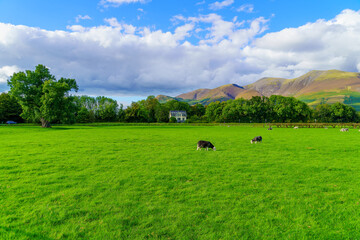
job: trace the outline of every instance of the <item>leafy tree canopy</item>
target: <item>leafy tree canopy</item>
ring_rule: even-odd
[[[52,75],[50,73],[49,69],[43,65],[39,64],[35,69],[35,71],[27,70],[24,72],[15,73],[7,82],[10,88],[10,95],[16,98],[16,99],[23,109],[21,116],[25,119],[36,122],[41,121],[43,127],[50,127],[50,122],[54,122],[56,121],[70,123],[75,120],[75,115],[74,117],[75,109],[74,98],[68,93],[73,90],[78,91],[78,85],[74,79],[61,78],[58,80]]]
[[[18,103],[15,98],[11,97],[8,93],[1,93],[0,96],[0,123],[10,120],[17,122],[22,122],[23,120],[20,116],[20,115],[22,111],[21,107]]]

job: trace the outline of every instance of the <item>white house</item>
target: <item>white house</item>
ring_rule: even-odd
[[[171,117],[175,117],[177,121],[178,122],[182,122],[186,121],[187,117],[187,115],[186,111],[170,111],[169,114],[169,120]]]

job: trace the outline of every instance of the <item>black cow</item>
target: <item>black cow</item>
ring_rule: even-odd
[[[197,146],[197,150],[201,149],[200,150],[202,149],[200,148],[206,148],[207,152],[209,147],[210,148],[214,150],[215,152],[216,150],[215,146],[210,142],[208,141],[199,140],[201,141],[198,141]]]
[[[252,145],[253,142],[255,142],[255,145],[258,141],[259,142],[261,143],[262,141],[262,137],[261,136],[257,136],[255,137],[250,141]]]
[[[270,127],[266,130],[272,130],[272,127]]]

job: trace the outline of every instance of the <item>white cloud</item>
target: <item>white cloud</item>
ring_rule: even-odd
[[[251,21],[241,21],[236,18],[226,22],[220,15],[214,14],[186,17],[179,15],[173,18],[178,26],[172,31],[165,31],[130,25],[119,21],[115,18],[106,19],[104,25],[89,28],[79,25],[69,26],[67,31],[50,31],[25,26],[0,23],[0,88],[7,78],[20,69],[33,69],[39,63],[50,67],[53,74],[57,76],[76,78],[81,90],[80,94],[113,95],[132,94],[136,95],[161,94],[174,94],[205,87],[211,88],[230,83],[245,85],[266,76],[271,77],[296,77],[310,70],[336,69],[348,71],[360,71],[360,11],[345,10],[331,20],[321,20],[298,27],[262,35],[267,29],[268,19],[260,17]],[[194,42],[194,36],[202,36],[198,42]]]
[[[338,69],[348,71],[359,71],[358,65],[360,62],[360,12],[349,10],[345,10],[334,18],[328,21],[321,20],[301,26],[297,28],[289,28],[278,32],[266,34],[265,36],[254,41],[254,47],[248,48],[246,53],[248,60],[255,58],[258,65],[265,65],[267,69],[271,68],[279,70],[282,76],[294,76],[294,72],[303,73],[313,69]]]
[[[238,8],[237,9],[238,12],[242,12],[251,13],[254,11],[254,6],[251,4],[245,4],[243,5]]]
[[[4,66],[0,67],[0,83],[6,83],[9,78],[10,77],[16,72],[20,71],[20,68],[14,65],[12,66]]]
[[[137,15],[137,20],[141,20],[141,18],[147,13],[143,10],[145,9],[139,8],[136,10],[140,13]]]
[[[105,7],[114,6],[112,7],[117,7],[124,4],[137,3],[145,4],[146,3],[150,2],[152,0],[101,0],[100,5],[103,5]]]
[[[38,64],[44,64],[50,67],[52,72],[57,76],[72,77],[76,79],[82,90],[88,93],[94,92],[98,94],[103,93],[123,94],[132,92],[136,94],[142,93],[149,94],[180,92],[184,89],[191,89],[201,85],[214,86],[237,80],[231,72],[236,70],[236,64],[233,60],[240,52],[240,47],[250,40],[259,30],[257,25],[238,28],[234,22],[226,22],[220,16],[213,14],[190,19],[185,19],[188,23],[181,24],[172,32],[165,32],[144,27],[137,27],[119,22],[116,18],[105,19],[106,25],[87,28],[79,25],[69,26],[67,31],[48,31],[38,28],[0,23],[0,66],[13,64],[25,69],[32,69]],[[195,45],[186,40],[194,34],[199,24],[207,24],[210,29],[204,30],[208,35],[206,39]],[[237,35],[241,35],[244,39],[241,43],[231,44],[232,38],[236,39]]]
[[[75,19],[76,23],[77,23],[81,20],[91,20],[91,17],[87,15],[83,16],[82,15],[78,15]]]
[[[214,10],[219,10],[229,6],[233,4],[234,2],[234,0],[225,0],[221,2],[217,2],[219,1],[213,3],[209,5],[209,9]]]
[[[198,17],[191,17],[185,20],[194,23],[211,24],[207,29],[208,31],[204,39],[200,40],[200,44],[217,44],[222,41],[227,40],[231,40],[231,44],[235,46],[240,47],[247,43],[257,35],[263,32],[267,29],[266,24],[268,20],[261,17],[254,20],[250,23],[250,28],[240,28],[245,25],[245,21],[238,22],[236,17],[231,20],[233,21],[226,21],[219,15],[213,13],[206,15],[202,15]],[[199,31],[198,29],[195,31]]]

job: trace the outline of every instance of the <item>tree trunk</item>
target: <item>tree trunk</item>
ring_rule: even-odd
[[[42,118],[41,119],[41,124],[43,128],[51,128],[50,123],[46,120]]]

